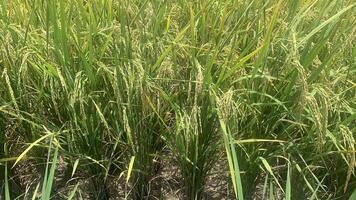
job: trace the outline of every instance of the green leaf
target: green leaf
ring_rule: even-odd
[[[57,144],[55,150],[51,164],[51,167],[48,176],[47,180],[46,181],[45,179],[46,183],[43,196],[42,195],[42,200],[49,200],[51,196],[52,187],[54,180],[55,171],[57,162],[58,152],[58,147]]]
[[[356,189],[354,189],[354,190],[350,197],[349,196],[349,200],[356,200]]]
[[[135,157],[136,156],[132,156],[130,160],[129,167],[128,165],[128,170],[126,180],[126,184],[127,184],[131,176],[132,170],[134,165]]]

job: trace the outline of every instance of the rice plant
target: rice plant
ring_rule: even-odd
[[[85,1],[63,0],[1,0],[0,6],[0,199],[223,199],[355,199],[356,189],[355,115],[356,105],[356,3],[349,0],[201,0],[197,1],[179,0],[95,0]]]

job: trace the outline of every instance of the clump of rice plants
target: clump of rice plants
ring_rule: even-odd
[[[356,177],[355,127],[356,111],[356,2],[344,0],[239,0],[160,1],[156,0],[97,0],[85,1],[63,0],[0,1],[0,199],[171,199],[173,195],[180,199],[210,199],[215,198],[240,199],[355,199]],[[222,179],[210,181],[218,176]]]

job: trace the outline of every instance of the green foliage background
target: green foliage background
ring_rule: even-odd
[[[201,199],[208,174],[217,162],[225,162],[229,166],[231,181],[237,199],[250,199],[256,191],[256,185],[263,185],[264,196],[268,199],[281,198],[277,191],[286,199],[348,199],[356,187],[355,169],[356,105],[355,85],[356,69],[356,4],[350,0],[219,0],[201,0],[197,1],[179,0],[90,0],[86,1],[66,0],[1,0],[0,7],[0,160],[2,195],[7,199],[26,196],[45,199],[58,194],[52,184],[56,178],[55,170],[58,157],[66,164],[69,177],[81,172],[89,174],[94,185],[93,198],[106,199],[113,195],[107,189],[108,180],[126,177],[123,182],[131,189],[126,198],[147,199],[150,195],[150,180],[157,174],[159,167],[156,161],[168,159],[178,167],[181,173],[187,199]],[[15,169],[18,163],[32,161],[40,173],[41,179],[29,191],[19,185]],[[66,198],[71,199],[77,195],[78,184]]]

